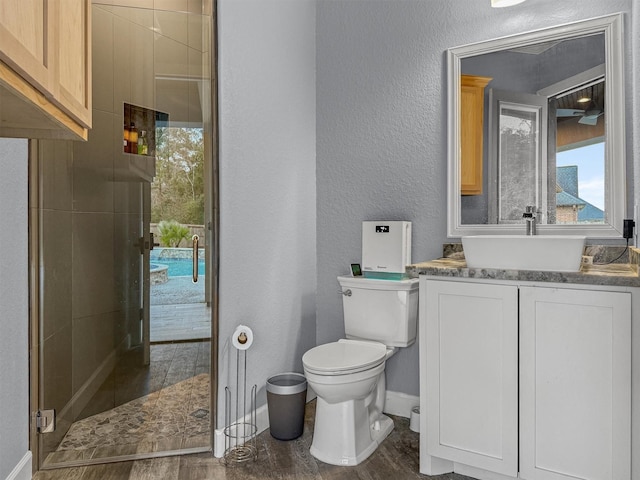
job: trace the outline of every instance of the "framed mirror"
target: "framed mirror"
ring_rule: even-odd
[[[448,237],[478,234],[524,234],[523,216],[526,206],[536,207],[539,234],[576,234],[599,238],[621,236],[623,219],[626,214],[624,76],[623,70],[622,13],[448,49]]]

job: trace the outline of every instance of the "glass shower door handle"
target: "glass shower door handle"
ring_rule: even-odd
[[[160,246],[160,243],[155,242],[155,236],[153,232],[151,232],[149,233],[150,237],[150,250],[153,250],[154,248],[155,247]]]
[[[155,243],[154,233],[150,231],[149,236],[149,240],[147,240],[143,237],[139,237],[137,242],[132,245],[140,250],[140,255],[144,255],[145,250],[153,250],[154,247],[159,246],[159,243]]]
[[[192,274],[192,282],[197,284],[198,280],[198,249],[199,237],[196,233],[192,237],[192,257],[193,261]]]

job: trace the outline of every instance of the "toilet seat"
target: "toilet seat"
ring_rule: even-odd
[[[313,348],[305,353],[302,360],[305,370],[310,373],[329,376],[338,375],[347,375],[369,370],[383,363],[387,356],[387,347],[383,344],[377,342],[343,339],[338,341],[321,345]]]

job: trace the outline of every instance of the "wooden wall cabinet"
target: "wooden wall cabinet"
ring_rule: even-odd
[[[492,79],[488,77],[461,75],[460,118],[460,125],[461,191],[461,195],[481,195],[483,180],[483,144],[484,122],[484,108],[485,88]]]
[[[91,122],[91,0],[1,0],[0,5],[0,137],[86,139]]]

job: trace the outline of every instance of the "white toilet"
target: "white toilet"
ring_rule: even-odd
[[[392,280],[381,280],[368,278],[340,276],[338,280],[342,291],[346,339],[318,346],[306,352],[302,359],[305,373],[308,383],[317,395],[317,401],[314,433],[310,453],[316,458],[326,463],[337,465],[357,465],[367,458],[388,435],[393,429],[393,421],[383,413],[386,389],[385,380],[385,361],[394,354],[398,347],[409,346],[415,342],[418,311],[418,279]]]

